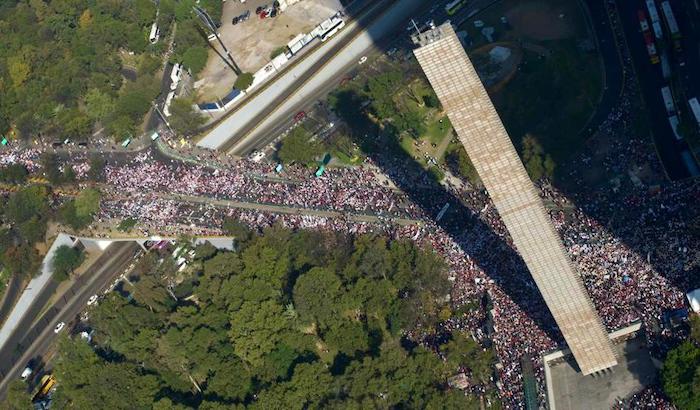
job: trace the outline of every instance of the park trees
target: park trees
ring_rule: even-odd
[[[553,177],[556,165],[550,154],[544,154],[544,150],[538,139],[529,133],[522,138],[522,159],[526,169],[530,177],[534,182],[544,177],[550,178]]]
[[[52,262],[53,278],[58,282],[68,279],[75,269],[81,264],[84,259],[84,253],[78,248],[62,245],[57,248],[53,257]]]
[[[310,134],[302,127],[296,127],[288,136],[283,139],[279,150],[277,154],[280,160],[284,163],[290,163],[307,164],[313,161],[316,157],[322,153],[322,147],[316,140],[312,140]]]
[[[110,380],[111,389],[123,389],[135,397],[128,408],[261,408],[367,408],[425,408],[445,401],[459,408],[473,408],[474,399],[446,392],[443,386],[456,365],[444,362],[423,347],[405,347],[389,330],[397,320],[407,332],[427,328],[413,317],[403,318],[402,305],[445,307],[443,289],[440,278],[445,270],[432,253],[418,248],[410,242],[391,242],[379,236],[348,237],[343,235],[311,232],[293,232],[275,226],[248,237],[237,252],[208,250],[197,271],[191,274],[192,298],[175,300],[166,292],[176,274],[176,266],[149,256],[136,266],[132,284],[121,290],[129,296],[112,293],[90,312],[90,324],[94,329],[95,351],[82,342],[63,342],[55,368],[60,384],[56,404],[80,408],[91,396],[109,404],[110,408],[123,408],[101,380]],[[481,349],[451,345],[445,349],[455,362],[476,372],[472,359]],[[487,374],[491,361],[487,361],[483,371]]]
[[[179,134],[186,135],[191,135],[195,133],[199,127],[205,123],[206,119],[193,108],[194,103],[192,100],[185,98],[178,98],[173,100],[170,109],[171,113],[170,124],[175,131]]]

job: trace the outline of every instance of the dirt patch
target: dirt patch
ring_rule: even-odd
[[[298,34],[308,32],[316,25],[341,9],[340,0],[303,0],[291,6],[274,18],[260,19],[255,13],[255,7],[272,4],[267,0],[250,0],[245,3],[234,1],[227,1],[224,5],[220,36],[241,69],[245,72],[255,72],[268,62],[273,51],[285,45]],[[200,80],[197,84],[198,97],[199,101],[208,101],[225,96],[231,89],[235,81],[235,75],[214,50],[210,50],[208,63],[199,76]],[[244,13],[247,9],[251,14],[247,21],[233,25],[231,19]],[[212,45],[219,49],[219,44],[213,41]]]
[[[512,2],[512,7],[508,8],[505,14],[509,22],[516,31],[523,35],[536,40],[554,40],[567,38],[575,35],[575,24],[569,20],[573,17],[577,17],[579,10],[572,9],[572,5],[568,2],[535,0],[537,1],[524,1]]]

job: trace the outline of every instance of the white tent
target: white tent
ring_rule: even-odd
[[[700,313],[700,288],[687,293],[686,295],[690,305],[692,309],[695,313]]]

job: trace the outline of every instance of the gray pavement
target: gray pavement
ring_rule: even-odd
[[[620,343],[615,346],[619,364],[610,372],[597,376],[583,376],[571,362],[562,362],[551,367],[552,388],[554,395],[554,403],[549,403],[550,409],[565,410],[609,409],[616,403],[616,399],[625,397],[653,383],[656,378],[656,371],[646,346],[645,338],[642,334],[630,340]]]
[[[30,359],[43,355],[61,334],[67,333],[70,329],[70,322],[85,308],[88,298],[108,286],[116,275],[122,272],[127,265],[133,258],[139,247],[135,242],[123,242],[113,244],[97,259],[93,263],[87,271],[76,280],[68,290],[51,306],[45,306],[53,295],[53,291],[49,292],[44,291],[40,297],[33,301],[31,314],[25,315],[22,319],[21,325],[8,342],[0,351],[0,399],[4,393],[8,383],[17,378],[22,369]],[[66,323],[66,328],[59,334],[54,333],[54,325],[61,321]],[[37,316],[46,307],[45,313],[39,317]]]
[[[44,258],[42,263],[41,274],[30,281],[14,307],[0,329],[0,350],[2,348],[11,335],[18,327],[22,319],[37,298],[37,295],[41,294],[43,290],[51,281],[52,274],[51,263],[55,250],[62,245],[66,245],[71,246],[73,242],[69,236],[64,234],[60,234],[55,240]]]
[[[245,143],[246,139],[258,137],[254,129],[263,129],[283,119],[289,109],[307,101],[317,88],[342,74],[345,67],[349,64],[357,62],[364,53],[374,45],[375,41],[394,30],[398,24],[410,17],[411,13],[426,3],[421,0],[398,0],[364,30],[330,58],[327,52],[354,35],[356,30],[361,22],[354,21],[295,66],[284,72],[274,83],[253,97],[201,139],[197,145],[207,148],[220,149],[226,146],[229,140],[246,137],[238,143]],[[270,105],[281,97],[290,94],[290,88],[297,88],[262,119],[251,124]],[[309,76],[310,72],[312,77],[302,84],[298,84],[299,80]],[[375,7],[383,5],[379,2]]]

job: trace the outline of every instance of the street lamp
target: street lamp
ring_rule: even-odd
[[[242,72],[234,60],[232,56],[229,51],[223,43],[218,34],[216,25],[206,11],[200,7],[195,5],[193,9],[196,14],[202,22],[205,28],[209,30],[216,38],[228,57],[231,63],[231,67],[236,74],[240,75]],[[225,59],[223,60],[228,64]]]

